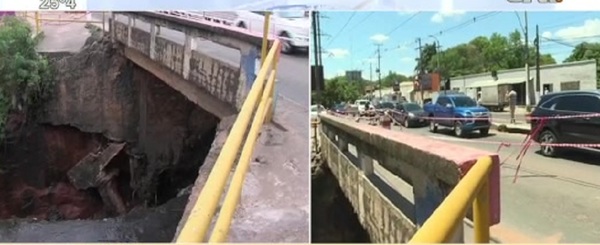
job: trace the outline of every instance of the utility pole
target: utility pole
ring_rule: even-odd
[[[524,25],[525,33],[525,61],[526,79],[529,101],[529,105],[535,105],[536,101],[535,96],[535,90],[533,82],[530,78],[530,63],[529,65],[530,57],[529,52],[528,23],[528,18],[526,10],[524,13],[524,19],[525,27]]]
[[[382,44],[379,43],[375,45],[377,45],[377,49],[378,65],[377,71],[378,75],[378,79],[379,93],[379,98],[381,101],[382,97],[382,92],[381,75],[381,59],[380,48]]]
[[[318,74],[312,78],[319,81],[313,81],[313,85],[314,83],[316,88],[315,88],[317,96],[317,103],[319,106],[322,102],[322,92],[323,88],[320,86],[324,85],[324,81],[320,81],[323,79],[321,71],[322,71],[321,64],[322,66],[321,59],[321,47],[319,19],[319,14],[317,11],[313,11],[312,14],[313,37],[314,45],[314,51],[315,67],[316,71],[312,71]],[[320,107],[317,108],[319,113]]]
[[[421,97],[421,104],[424,105],[424,94],[422,80],[421,78],[424,71],[424,69],[422,61],[422,47],[421,38],[417,38],[419,56],[418,67],[418,72],[417,76],[418,80],[420,93]]]
[[[536,25],[536,36],[534,44],[535,44],[536,52],[536,90],[537,98],[540,98],[541,94],[541,89],[540,70],[540,44],[539,29],[539,25]]]

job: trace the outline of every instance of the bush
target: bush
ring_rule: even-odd
[[[36,47],[41,39],[33,36],[32,28],[29,23],[16,17],[5,17],[0,24],[0,137],[3,137],[7,118],[10,111],[22,111],[40,104],[47,97],[49,89],[51,85],[50,71],[47,59],[36,52]]]

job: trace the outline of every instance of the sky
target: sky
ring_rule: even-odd
[[[362,70],[364,79],[370,78],[370,63],[373,70],[373,79],[377,79],[375,71],[377,66],[376,51],[376,44],[381,44],[381,65],[382,77],[390,71],[412,76],[418,54],[416,38],[421,38],[423,44],[435,42],[434,35],[443,49],[467,42],[478,36],[489,36],[495,32],[505,35],[515,30],[523,31],[521,27],[524,22],[524,13],[515,11],[471,12],[456,10],[434,12],[416,12],[412,11],[396,12],[322,12],[323,17],[320,22],[322,35],[321,44],[324,53],[322,57],[326,77],[330,78],[339,75],[343,75],[345,70]],[[551,54],[559,63],[569,56],[573,46],[583,41],[600,41],[600,12],[550,11],[528,11],[529,35],[531,45],[535,36],[535,26],[539,24],[539,30],[542,37],[560,41],[560,43],[542,40],[539,52]],[[446,30],[440,34],[440,30]]]

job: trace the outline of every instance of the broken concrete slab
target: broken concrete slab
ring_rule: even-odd
[[[71,183],[78,189],[86,189],[100,186],[107,180],[105,174],[104,169],[118,153],[122,151],[126,143],[110,143],[106,148],[102,149],[99,153],[93,152],[84,157],[82,160],[69,170],[68,175]]]

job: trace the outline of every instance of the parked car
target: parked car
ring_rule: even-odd
[[[539,103],[533,110],[531,114],[530,124],[533,131],[539,125],[541,117],[564,116],[578,116],[577,118],[557,119],[546,119],[538,135],[534,139],[536,142],[550,144],[566,143],[583,144],[596,144],[600,143],[600,117],[586,116],[586,114],[595,113],[600,113],[600,91],[566,91],[547,94],[542,96]],[[548,146],[541,145],[541,154],[550,157],[554,157],[566,149],[562,147]],[[598,150],[598,148],[589,148],[592,150]]]
[[[446,94],[445,93],[439,95],[436,100],[424,105],[424,111],[430,119],[429,122],[430,131],[436,133],[439,126],[443,127],[452,128],[456,136],[463,137],[468,133],[475,131],[479,131],[480,135],[484,136],[488,135],[491,124],[491,114],[488,109],[477,105],[477,102],[467,95],[460,93],[452,93]]]
[[[341,114],[345,115],[347,110],[345,104],[336,104],[333,109],[333,111],[339,114]]]
[[[395,110],[397,107],[397,103],[391,102],[380,102],[375,106],[375,109],[384,109]]]
[[[311,105],[311,112],[310,110],[311,121],[316,122],[320,121],[319,120],[319,113],[325,112],[327,110],[321,105]]]
[[[282,39],[282,45],[281,52],[288,54],[292,53],[297,50],[308,51],[309,41],[310,23],[309,12],[304,7],[288,6],[286,8],[272,9],[272,13],[270,20],[270,27],[269,32],[273,35]],[[264,30],[265,11],[236,11],[237,15],[237,19],[234,22],[237,27],[246,29],[252,32],[262,34]]]
[[[426,119],[427,115],[421,106],[415,103],[404,102],[398,104],[396,109],[392,115],[396,121],[400,123],[407,128],[417,126],[423,126],[427,125],[428,121]]]

